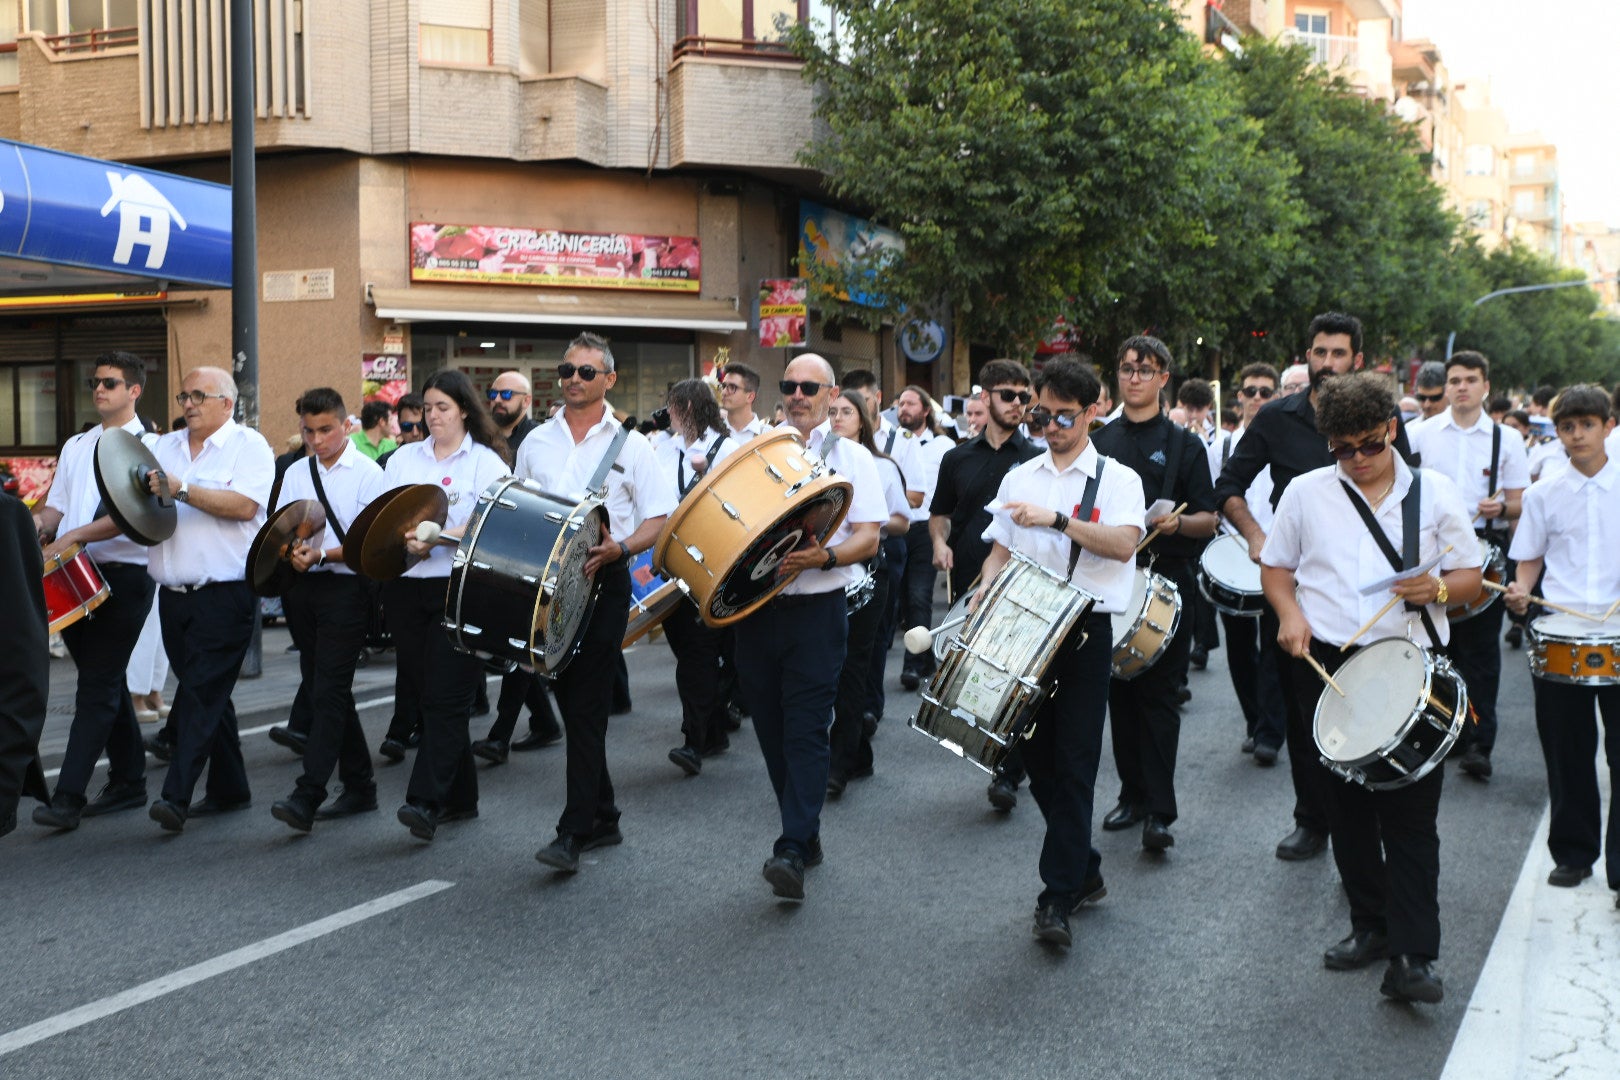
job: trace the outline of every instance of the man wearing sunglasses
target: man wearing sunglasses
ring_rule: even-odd
[[[487,394],[492,417],[515,456],[525,436],[539,425],[531,418],[532,390],[530,380],[519,371],[506,371],[497,376]]]
[[[1441,414],[1446,408],[1446,394],[1447,370],[1446,365],[1438,361],[1427,361],[1420,366],[1415,379],[1413,395],[1419,403],[1420,417],[1412,426],[1420,425]]]
[[[1316,423],[1316,406],[1320,388],[1328,381],[1362,368],[1362,323],[1351,315],[1333,312],[1316,315],[1307,329],[1306,346],[1309,391],[1286,395],[1254,415],[1215,486],[1217,504],[1227,521],[1248,541],[1250,557],[1258,563],[1267,534],[1245,499],[1261,470],[1269,468],[1273,486],[1269,504],[1274,509],[1291,482],[1305,473],[1334,463]],[[1309,860],[1327,847],[1327,822],[1316,764],[1318,756],[1310,726],[1315,698],[1301,702],[1286,678],[1283,682],[1286,739],[1296,800],[1294,810],[1295,829],[1277,846],[1276,857],[1290,861]],[[1261,642],[1276,641],[1279,626],[1275,610],[1268,605],[1261,615]],[[1397,452],[1410,459],[1410,449],[1403,426],[1397,418],[1394,439]],[[1285,389],[1293,369],[1283,374]]]
[[[399,431],[398,447],[425,440],[426,436],[426,428],[424,418],[424,403],[420,394],[412,392],[400,397],[395,407],[396,424]],[[378,456],[377,463],[380,468],[386,469],[388,461],[394,450]]]
[[[107,515],[97,516],[101,501],[94,475],[94,455],[102,433],[118,427],[140,438],[146,431],[136,411],[147,378],[143,360],[129,352],[114,352],[99,356],[89,385],[101,424],[69,439],[62,448],[54,481],[45,504],[35,515],[41,539],[48,542],[47,558],[78,542],[84,543],[111,592],[94,614],[67,627],[61,634],[78,670],[75,710],[56,790],[49,805],[35,808],[34,822],[61,830],[77,828],[82,818],[146,806],[145,750],[126,682],[126,669],[151,607],[155,587],[147,571],[147,549],[120,534]],[[93,801],[87,801],[87,787],[98,759],[105,750],[109,761],[108,783]]]

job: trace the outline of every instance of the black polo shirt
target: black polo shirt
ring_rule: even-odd
[[[512,453],[512,457],[515,462],[518,449],[529,433],[540,425],[531,416],[525,415],[514,427],[511,435],[507,436],[507,443]]]
[[[1090,436],[1100,453],[1136,471],[1141,479],[1146,508],[1163,497],[1175,505],[1186,503],[1185,515],[1215,510],[1214,492],[1209,475],[1207,450],[1201,440],[1188,430],[1173,423],[1162,411],[1140,423],[1127,420],[1123,414]],[[1193,560],[1201,552],[1208,538],[1192,538],[1178,533],[1156,537],[1142,554]],[[1174,476],[1166,483],[1171,457],[1179,455]]]
[[[941,460],[936,488],[929,509],[931,515],[947,516],[952,520],[947,544],[959,565],[979,568],[992,548],[981,536],[992,520],[986,504],[993,501],[1005,475],[1018,465],[1039,455],[1040,451],[1016,429],[997,449],[980,434],[950,449]]]

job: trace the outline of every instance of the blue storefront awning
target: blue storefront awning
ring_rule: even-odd
[[[229,288],[231,281],[231,191],[228,186],[70,154],[0,139],[0,296],[185,287]]]

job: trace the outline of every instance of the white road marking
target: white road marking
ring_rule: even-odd
[[[0,1057],[41,1041],[244,966],[452,887],[455,883],[431,879],[233,951],[13,1031],[0,1035]]]

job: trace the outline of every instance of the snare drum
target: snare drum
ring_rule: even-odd
[[[1083,623],[1097,599],[1016,552],[991,584],[963,632],[951,639],[944,659],[921,696],[923,704],[907,724],[985,771],[993,772],[1015,743],[1027,734],[1039,706],[1054,687],[1053,662],[1084,642]]]
[[[1314,713],[1313,734],[1324,766],[1341,777],[1372,790],[1393,789],[1417,782],[1434,769],[1457,740],[1469,712],[1466,686],[1445,658],[1403,638],[1387,638],[1373,642],[1355,653],[1333,674],[1345,697],[1325,686]]]
[[[872,599],[876,591],[876,577],[879,560],[874,559],[862,564],[863,574],[859,579],[845,587],[847,615],[852,616],[864,608]]]
[[[1499,585],[1504,584],[1506,575],[1506,556],[1501,548],[1489,541],[1479,537],[1478,542],[1482,565],[1482,574],[1484,581]],[[1498,599],[1499,593],[1495,590],[1482,587],[1477,598],[1469,604],[1447,607],[1447,620],[1454,623],[1468,619],[1484,611]]]
[[[598,545],[607,526],[607,513],[599,499],[570,500],[547,493],[532,481],[506,477],[482,492],[454,556],[448,585],[445,625],[457,650],[532,667],[549,676],[556,676],[574,656],[595,603],[600,584],[583,573],[589,548]]]
[[[110,597],[110,590],[89,554],[76,542],[45,560],[44,589],[50,633],[57,633],[90,614]]]
[[[793,579],[776,575],[778,565],[787,554],[805,545],[809,537],[821,543],[837,529],[848,513],[852,484],[831,474],[821,460],[807,451],[796,431],[778,429],[752,439],[713,468],[685,496],[669,516],[653,548],[653,569],[685,582],[705,624],[716,628],[739,620],[769,600]]]
[[[1258,617],[1264,609],[1264,598],[1261,583],[1261,568],[1249,556],[1249,544],[1240,536],[1229,534],[1215,538],[1205,548],[1199,559],[1198,585],[1201,592],[1217,610],[1237,617]]]
[[[1556,613],[1535,618],[1531,623],[1529,648],[1530,668],[1533,675],[1555,682],[1592,686],[1620,685],[1620,627],[1597,623],[1568,614]]]
[[[1174,583],[1161,575],[1138,567],[1135,576],[1131,599],[1124,613],[1112,615],[1114,649],[1112,659],[1113,676],[1126,681],[1136,678],[1153,666],[1166,650],[1180,625],[1182,600]]]

